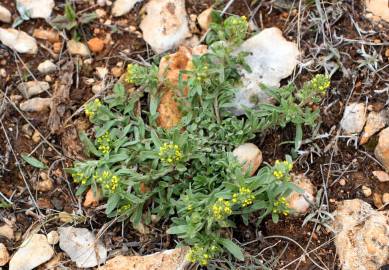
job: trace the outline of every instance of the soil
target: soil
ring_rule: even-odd
[[[367,102],[376,111],[388,105],[389,92],[375,91],[387,88],[389,59],[384,53],[388,48],[389,28],[386,22],[373,22],[366,18],[364,8],[360,1],[330,1],[324,7],[329,17],[324,29],[325,38],[315,25],[316,13],[314,3],[298,12],[298,1],[281,0],[271,1],[252,1],[258,3],[251,5],[249,0],[236,0],[225,13],[243,15],[250,18],[255,10],[254,18],[259,28],[278,26],[290,40],[299,41],[303,64],[313,60],[312,69],[302,68],[298,75],[285,79],[284,84],[293,80],[296,85],[300,85],[315,73],[324,72],[323,63],[327,58],[326,67],[340,65],[331,78],[331,88],[320,107],[322,121],[318,134],[329,134],[301,147],[304,154],[299,156],[294,173],[305,173],[314,183],[318,190],[324,188],[328,196],[329,212],[335,209],[337,201],[356,198],[362,199],[374,206],[372,196],[366,198],[361,191],[361,185],[370,187],[373,193],[383,194],[389,191],[389,185],[376,181],[371,171],[383,169],[374,159],[373,149],[378,140],[374,136],[367,145],[355,147],[349,138],[336,138],[345,104],[355,101]],[[63,225],[59,220],[51,220],[49,216],[62,211],[84,214],[88,220],[80,225],[97,231],[109,222],[100,208],[82,209],[80,205],[82,199],[74,196],[76,188],[64,169],[83,156],[77,137],[71,137],[68,132],[52,135],[48,123],[48,112],[22,114],[8,102],[4,95],[13,100],[17,100],[18,91],[15,86],[33,73],[37,80],[45,80],[45,76],[36,72],[37,65],[47,59],[52,59],[51,44],[42,42],[47,49],[40,47],[37,56],[17,55],[4,46],[0,44],[0,69],[5,69],[7,78],[0,77],[0,120],[0,157],[5,169],[0,171],[0,192],[15,203],[10,208],[0,209],[0,221],[6,219],[14,222],[19,241],[10,241],[0,238],[11,253],[18,248],[22,234],[44,220],[43,230],[49,231]],[[270,269],[339,269],[332,234],[323,226],[317,227],[312,221],[303,226],[304,217],[288,217],[275,224],[268,218],[256,228],[254,215],[249,226],[241,224],[231,232],[234,238],[245,244],[246,262],[236,264],[237,269],[242,269],[251,263],[261,269],[261,260],[270,264],[262,264]],[[131,59],[152,61],[152,54],[139,33],[126,31],[125,26],[139,26],[142,4],[137,4],[131,12],[124,16],[112,19],[110,27],[106,25],[107,18],[95,21],[82,27],[82,41],[96,36],[105,39],[109,34],[112,40],[100,54],[94,55],[92,64],[77,70],[67,106],[72,112],[66,127],[78,128],[82,125],[87,126],[87,119],[76,111],[94,95],[84,78],[93,78],[95,67],[107,67],[109,71],[121,61],[124,67]],[[103,240],[110,250],[132,250],[140,254],[149,254],[163,249],[176,247],[176,239],[164,233],[168,225],[166,220],[150,228],[152,233],[143,235],[132,229],[128,223],[113,224],[105,234]],[[289,126],[267,134],[262,134],[253,141],[262,149],[265,162],[271,163],[291,152],[292,145],[283,143],[294,139],[294,128]],[[51,192],[38,192],[31,188],[39,176],[39,170],[27,166],[21,167],[21,154],[34,152],[34,155],[50,167],[48,172],[56,187]],[[359,67],[362,49],[369,53],[375,51],[380,59],[379,66],[382,72],[374,72],[367,66]],[[212,0],[187,0],[187,14],[198,14],[210,6]],[[19,29],[31,34],[36,28],[49,26],[42,19],[25,21]],[[26,134],[25,125],[31,123],[48,141],[36,143],[31,140],[32,128]],[[100,7],[76,0],[77,11],[103,8],[110,15],[110,7]],[[17,14],[14,1],[5,0],[1,3],[8,8],[13,15]],[[56,1],[55,14],[62,14],[64,1]],[[214,263],[215,269],[231,269],[222,260]],[[51,85],[63,75],[59,72],[51,75]],[[313,132],[308,127],[304,131],[304,138],[311,138]],[[35,214],[32,210],[35,203],[40,207],[41,216]],[[296,242],[307,251],[314,250],[309,256],[304,256],[303,250],[290,239]],[[78,269],[70,262],[65,260],[64,265],[72,269]],[[26,184],[30,187],[35,201],[31,201]],[[60,61],[65,62],[71,57],[62,54]],[[339,179],[345,179],[346,185],[340,185]],[[72,61],[83,61],[74,57]]]

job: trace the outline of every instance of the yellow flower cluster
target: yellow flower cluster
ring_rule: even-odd
[[[131,204],[129,202],[128,204],[121,206],[118,211],[120,213],[118,214],[122,214],[124,213],[131,208]]]
[[[277,179],[281,179],[284,175],[282,171],[278,170],[275,170],[273,173],[273,174]]]
[[[239,192],[240,193],[234,193],[232,198],[232,202],[235,203],[241,202],[242,207],[246,207],[252,204],[255,197],[250,189],[245,187],[240,187]]]
[[[114,175],[109,171],[103,171],[100,177],[96,173],[93,177],[95,181],[101,184],[103,188],[109,191],[114,192],[115,192],[118,187],[120,180],[118,176]]]
[[[83,173],[79,172],[72,174],[73,178],[73,181],[76,183],[82,183],[80,184],[84,185],[86,184],[88,179]]]
[[[212,206],[212,212],[215,219],[220,220],[224,219],[225,217],[230,215],[232,214],[232,210],[230,201],[224,200],[223,198],[219,198],[216,203]]]
[[[321,74],[317,74],[311,81],[312,86],[314,89],[318,89],[320,92],[324,93],[330,86],[330,80],[328,76]]]
[[[274,206],[273,213],[277,214],[281,214],[281,213],[286,216],[288,216],[289,212],[289,203],[287,202],[285,197],[281,196],[274,204]]]
[[[245,16],[241,16],[240,18],[238,17],[234,17],[236,18],[232,19],[232,23],[233,25],[237,25],[242,23],[242,20],[245,24],[247,21],[247,17]]]
[[[202,81],[203,81],[207,78],[208,66],[206,63],[203,67],[199,68],[199,70],[198,70],[196,75],[196,79],[201,82]]]
[[[95,99],[92,103],[88,104],[85,108],[85,113],[87,117],[91,118],[95,115],[95,111],[102,105],[101,101],[99,99]]]
[[[182,158],[182,153],[178,145],[171,143],[165,143],[160,147],[159,152],[159,156],[161,160],[161,161],[165,162],[169,164],[173,164],[181,160]]]
[[[105,134],[97,138],[98,148],[103,154],[108,154],[110,151],[111,150],[110,145],[111,140],[110,137],[110,133],[107,131]]]
[[[273,173],[273,174],[276,178],[276,179],[280,180],[281,179],[288,173],[293,169],[293,164],[290,162],[286,161],[286,160],[282,162],[278,160],[276,160],[275,165],[275,169]]]
[[[133,74],[134,76],[134,66],[133,64],[129,64],[127,67],[127,82],[130,83],[134,83]]]
[[[207,265],[209,260],[218,252],[218,247],[215,245],[211,245],[211,246],[208,251],[207,248],[203,246],[196,244],[191,249],[188,253],[187,258],[187,260],[193,263],[198,262],[201,266],[205,266]]]

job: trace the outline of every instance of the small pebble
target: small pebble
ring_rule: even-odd
[[[346,185],[346,181],[343,177],[342,179],[340,179],[339,183],[341,186],[345,186]]]
[[[381,194],[375,193],[373,195],[373,201],[374,205],[378,208],[381,208],[383,206],[383,202],[382,199]]]
[[[98,38],[93,38],[88,41],[88,46],[91,51],[95,53],[99,53],[99,52],[103,51],[104,47],[104,41]]]
[[[56,245],[59,241],[59,235],[57,231],[52,231],[47,234],[47,240],[50,245]]]
[[[10,258],[9,252],[8,251],[6,247],[3,243],[0,243],[0,267],[4,266],[9,262]]]
[[[371,196],[372,192],[370,188],[366,186],[362,186],[362,191],[365,197],[369,197]]]
[[[111,70],[112,75],[117,78],[118,78],[122,75],[123,71],[122,68],[118,67],[113,67]]]
[[[32,139],[34,143],[39,143],[41,139],[41,137],[39,131],[35,130],[35,131],[32,136]]]
[[[382,197],[382,202],[385,204],[389,204],[389,193],[384,193]]]

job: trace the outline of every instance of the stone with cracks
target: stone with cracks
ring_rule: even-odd
[[[296,43],[288,41],[283,37],[280,29],[274,27],[265,29],[258,34],[245,41],[235,52],[248,52],[251,54],[246,57],[246,63],[251,67],[252,73],[241,69],[242,81],[242,85],[237,93],[231,109],[237,115],[243,114],[245,108],[252,108],[261,103],[269,103],[273,101],[268,94],[263,90],[260,84],[270,87],[279,87],[281,80],[291,75],[298,61],[299,52]]]
[[[346,200],[339,203],[336,210],[333,214],[335,219],[332,226],[335,233],[335,244],[340,263],[342,270],[378,270],[382,266],[389,262],[389,212],[373,210],[369,204],[359,199]]]
[[[95,235],[87,229],[83,228],[67,227],[62,227],[58,229],[58,231],[60,236],[59,245],[62,250],[76,263],[77,267],[83,268],[87,268],[94,267],[98,265],[102,264],[106,261],[107,255],[107,251],[101,241],[96,239]]]
[[[146,4],[144,8],[146,14],[142,20],[140,27],[143,33],[143,38],[152,48],[157,53],[162,53],[171,49],[178,47],[185,39],[191,35],[188,26],[188,20],[185,8],[185,0],[152,0]]]

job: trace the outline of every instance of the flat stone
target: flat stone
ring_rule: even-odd
[[[0,40],[3,44],[16,51],[20,53],[32,54],[36,54],[38,50],[37,44],[35,39],[26,33],[22,31],[19,31],[15,29],[9,28],[8,29],[0,28]]]
[[[366,120],[366,107],[364,103],[350,103],[345,109],[342,120],[341,119],[340,125],[344,135],[350,135],[357,134],[361,132],[365,124]]]
[[[104,266],[99,269],[104,270],[119,270],[117,269],[126,270],[158,270],[156,269],[165,270],[185,270],[189,263],[186,259],[186,255],[189,250],[189,247],[183,247],[156,253],[150,255],[142,256],[124,256],[120,255],[115,257],[107,262]]]
[[[17,0],[17,5],[25,11],[26,11],[30,18],[41,18],[48,19],[50,16],[55,5],[55,4],[54,0]]]
[[[340,263],[342,270],[377,270],[388,262],[389,258],[389,212],[373,210],[370,204],[358,199],[346,200],[339,203],[335,212],[333,213],[334,219],[332,226],[335,233],[335,244]]]
[[[237,93],[231,109],[236,115],[244,114],[245,108],[252,108],[261,103],[272,103],[273,101],[269,95],[259,86],[262,84],[268,87],[276,88],[280,86],[280,81],[285,78],[291,75],[298,62],[299,51],[296,43],[288,41],[284,38],[280,29],[273,27],[264,29],[259,33],[245,41],[235,52],[248,52],[251,54],[245,58],[246,62],[250,67],[252,72],[241,69],[240,72],[242,76],[242,85]]]
[[[41,234],[34,234],[23,242],[23,243],[13,256],[10,261],[9,266],[9,270],[31,270],[40,265],[50,260],[54,254],[53,248],[48,244],[46,236]]]
[[[142,20],[139,28],[142,30],[144,39],[152,48],[157,53],[162,53],[171,49],[175,48],[182,43],[185,39],[191,35],[188,26],[188,20],[185,8],[185,0],[151,0],[145,5],[144,9],[146,14]]]
[[[112,15],[115,17],[121,16],[124,15],[132,10],[136,3],[143,1],[141,0],[116,0],[113,5],[112,11]]]
[[[58,230],[60,236],[59,245],[62,250],[70,257],[72,261],[76,263],[77,267],[84,268],[94,267],[98,265],[102,264],[106,261],[107,255],[107,251],[101,241],[96,239],[95,235],[87,229],[83,228],[65,227],[60,227]]]
[[[36,97],[20,103],[20,108],[22,111],[29,112],[38,112],[46,110],[50,108],[51,102],[51,98],[42,98]]]
[[[38,95],[50,89],[50,84],[44,81],[29,81],[27,82],[23,82],[17,85],[17,89],[27,98]]]

